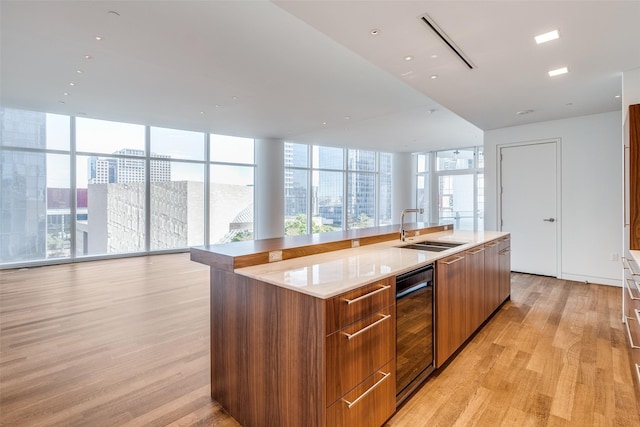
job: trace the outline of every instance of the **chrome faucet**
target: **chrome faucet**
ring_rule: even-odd
[[[419,209],[404,209],[401,214],[401,220],[400,235],[401,241],[405,241],[405,235],[406,231],[404,228],[404,218],[406,213],[417,213],[422,214],[424,211],[423,207]]]

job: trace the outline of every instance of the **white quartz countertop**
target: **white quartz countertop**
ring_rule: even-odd
[[[234,273],[324,299],[329,298],[389,276],[394,276],[428,264],[479,244],[507,235],[505,232],[483,231],[478,232],[462,231],[442,231],[415,237],[402,242],[399,239],[360,247],[329,252],[270,263],[236,269]],[[436,241],[462,243],[462,245],[440,252],[434,252],[402,248],[400,246],[423,241]]]

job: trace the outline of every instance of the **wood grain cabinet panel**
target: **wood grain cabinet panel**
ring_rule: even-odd
[[[435,368],[441,367],[466,339],[466,320],[465,316],[466,304],[466,262],[464,254],[458,254],[436,261],[436,279],[434,288],[435,296],[436,325],[435,332],[436,347]]]
[[[485,248],[483,244],[465,251],[466,265],[466,335],[468,337],[473,334],[478,327],[483,323],[486,318],[485,313],[485,276],[484,272],[485,268]]]
[[[343,395],[393,359],[395,355],[395,314],[392,306],[387,308],[330,335],[327,339],[327,404],[330,405]]]
[[[511,269],[510,254],[511,250],[510,245],[510,237],[500,238],[499,247],[499,298],[500,304],[510,297],[511,283]]]
[[[327,426],[334,427],[379,427],[395,412],[395,362],[391,361],[376,372],[327,409]]]
[[[326,330],[328,335],[358,320],[359,320],[395,303],[394,277],[390,277],[362,287],[327,300],[326,307]]]
[[[500,291],[499,272],[500,268],[499,259],[499,240],[494,240],[485,244],[485,251],[484,255],[485,267],[484,273],[485,293],[485,305],[484,310],[485,318],[487,318],[497,309],[501,302],[500,297]]]

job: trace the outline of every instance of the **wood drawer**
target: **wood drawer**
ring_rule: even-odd
[[[395,357],[395,305],[386,308],[331,335],[326,338],[327,350],[327,374],[326,401],[328,406],[334,402],[373,373]]]
[[[327,426],[336,427],[358,427],[362,426],[371,427],[380,427],[396,410],[395,393],[395,361],[393,360],[381,368],[327,409]]]
[[[328,335],[356,321],[373,314],[382,309],[391,305],[395,302],[395,277],[390,277],[365,286],[330,299],[326,300],[325,312],[326,324],[326,334]]]

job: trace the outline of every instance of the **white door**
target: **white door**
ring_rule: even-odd
[[[501,230],[511,232],[511,265],[513,271],[558,277],[558,259],[557,254],[559,230],[559,221],[557,205],[558,187],[557,142],[546,142],[500,147],[500,167],[501,203],[500,216]]]

